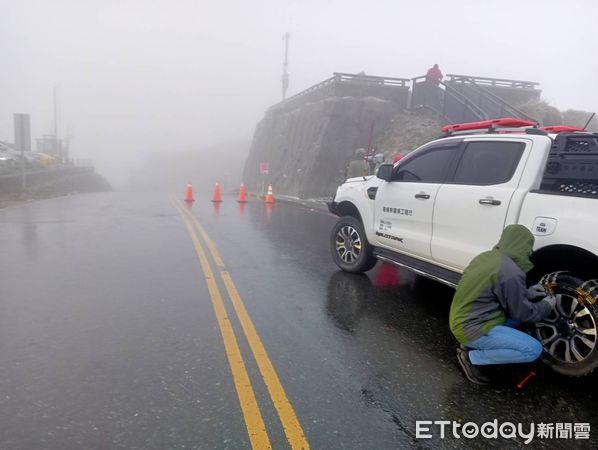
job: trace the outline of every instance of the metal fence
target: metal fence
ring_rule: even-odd
[[[515,107],[496,92],[508,98],[515,96],[515,98],[539,95],[541,91],[536,88],[540,83],[528,81],[450,74],[446,76],[445,82],[431,83],[423,76],[410,79],[404,78],[373,76],[362,73],[354,74],[335,72],[333,76],[302,91],[271,107],[268,111],[290,111],[305,103],[314,102],[333,97],[352,97],[361,98],[369,96],[393,101],[402,107],[426,107],[438,113],[442,119],[448,123],[456,123],[506,117],[511,117],[529,120],[536,120]]]
[[[452,82],[462,82],[464,81],[473,83],[480,86],[484,86],[508,88],[518,89],[535,90],[539,83],[529,81],[493,78],[467,75],[447,74],[446,77],[445,82],[449,83]]]
[[[333,76],[296,94],[281,102],[272,106],[268,111],[278,110],[282,109],[287,110],[292,109],[303,103],[319,101],[327,98],[347,96],[363,97],[372,96],[396,101],[406,106],[408,97],[409,85],[410,80],[406,78],[387,77],[375,76],[363,74],[352,74],[335,72]]]

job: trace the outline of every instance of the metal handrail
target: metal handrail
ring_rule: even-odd
[[[511,104],[492,92],[487,87],[475,83],[473,79],[462,76],[457,82],[465,84],[475,90],[481,95],[494,102],[505,114],[502,115],[538,122],[537,119],[528,115]]]
[[[296,100],[304,97],[309,94],[322,90],[336,84],[345,83],[361,83],[365,85],[375,84],[390,87],[394,87],[409,88],[408,84],[411,79],[405,78],[376,76],[361,74],[353,74],[338,72],[334,72],[333,76],[302,91],[270,107],[269,109],[274,109],[292,104]]]
[[[334,72],[333,74],[337,81],[341,82],[346,81],[354,81],[368,83],[372,82],[383,85],[392,86],[406,87],[410,80],[409,78],[387,77],[377,76],[362,74],[353,74],[338,72]]]
[[[474,116],[480,117],[481,120],[488,118],[488,114],[473,101],[449,83],[465,83],[480,92],[486,99],[494,103],[508,115],[531,120],[536,120],[516,108],[489,90],[488,87],[504,87],[532,90],[540,83],[536,82],[451,74],[447,74],[448,84],[444,82],[439,82],[439,86],[441,86],[446,94],[466,106]],[[409,88],[409,82],[413,88],[418,81],[426,79],[425,75],[410,79],[394,77],[386,77],[362,74],[353,74],[334,71],[333,76],[302,91],[270,107],[270,110],[291,105],[300,99],[325,89],[329,89],[338,84],[345,83],[354,83],[368,85],[374,84],[388,87]]]
[[[272,106],[272,107],[276,107],[285,104],[287,104],[298,98],[302,97],[312,92],[319,90],[324,87],[334,83],[336,78],[333,76],[302,91]]]
[[[487,118],[486,114],[481,108],[468,98],[464,95],[452,87],[441,81],[439,84],[445,87],[445,92],[448,91],[453,97],[457,98],[471,107],[472,110],[483,118]]]
[[[484,120],[488,118],[485,112],[475,104],[475,103],[452,87],[439,80],[437,85],[444,88],[443,91],[445,96],[449,96],[456,100],[464,106],[468,108],[470,112],[480,120]],[[412,78],[412,89],[414,92],[416,84],[421,80],[427,81],[427,75]],[[446,116],[445,111],[439,111],[432,105],[425,105],[443,116],[447,121],[451,122],[450,118]],[[443,107],[447,101],[443,100]]]
[[[541,83],[529,81],[506,79],[465,75],[451,74],[447,74],[448,81],[454,81],[458,82],[462,79],[472,80],[475,84],[485,86],[502,87],[533,90]]]
[[[460,83],[464,85],[466,84],[470,87],[475,90],[481,95],[492,101],[507,115],[528,120],[536,121],[538,120],[521,111],[491,91],[487,87],[475,83],[474,78],[463,76],[459,76],[459,78],[450,80],[450,82]]]

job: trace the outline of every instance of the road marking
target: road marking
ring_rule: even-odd
[[[309,449],[309,444],[305,436],[296,414],[286,394],[278,376],[263,344],[248,313],[229,272],[225,270],[224,264],[222,264],[220,274],[248,342],[256,361],[261,374],[280,419],[286,436],[292,449]],[[187,210],[182,208],[183,212],[189,217],[206,243],[215,261],[218,259],[223,262],[213,242],[199,221]]]
[[[221,293],[218,287],[204,250],[196,234],[192,224],[184,215],[184,210],[177,207],[187,228],[193,243],[203,271],[210,296],[220,329],[233,378],[251,444],[253,449],[272,449],[267,432],[243,358],[231,323],[226,311]]]
[[[285,433],[290,444],[293,449],[308,449],[309,445],[293,408],[287,397],[279,378],[258,335],[253,323],[236,288],[230,275],[227,271],[221,271],[220,273],[241,324],[273,402],[284,428]]]

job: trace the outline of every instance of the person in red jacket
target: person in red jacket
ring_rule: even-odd
[[[426,80],[437,85],[439,85],[440,81],[442,81],[443,77],[443,75],[439,68],[438,64],[434,64],[434,66],[428,70],[426,76]]]

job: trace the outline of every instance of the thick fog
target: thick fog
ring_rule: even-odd
[[[13,112],[31,113],[33,139],[53,130],[52,91],[57,86],[59,101],[59,135],[64,136],[68,127],[72,136],[71,152],[74,158],[93,158],[97,169],[117,185],[142,168],[150,154],[165,158],[178,152],[228,151],[226,143],[231,142],[231,155],[241,157],[265,108],[281,99],[281,79],[285,32],[290,32],[289,95],[315,84],[337,71],[413,78],[436,62],[444,72],[539,81],[545,98],[559,108],[598,110],[598,61],[596,57],[598,4],[595,0],[557,1],[540,0],[491,2],[458,0],[450,1],[258,0],[246,1],[52,0],[0,0],[0,140],[13,141]]]

